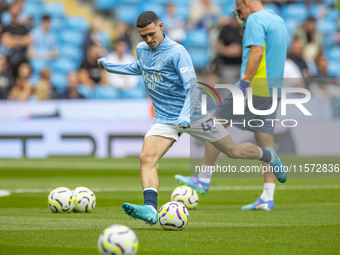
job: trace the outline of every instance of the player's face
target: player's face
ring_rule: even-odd
[[[242,3],[239,3],[237,0],[236,3],[237,11],[239,14],[241,18],[241,19],[246,20],[247,20],[248,17],[251,13],[250,9],[248,7],[248,2],[247,0],[243,0]]]
[[[137,28],[138,31],[143,40],[147,43],[149,47],[154,48],[158,46],[164,39],[163,33],[162,32],[163,28],[163,24],[162,22],[158,22],[158,24],[152,23],[147,26],[143,28]]]

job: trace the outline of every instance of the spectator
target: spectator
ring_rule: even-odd
[[[10,91],[9,93],[9,97],[11,100],[26,101],[29,99],[32,94],[32,87],[29,80],[32,72],[31,66],[27,60],[24,61],[19,63],[18,63],[14,69],[14,74],[15,82],[13,87]]]
[[[114,32],[115,30],[115,36],[116,40],[120,39],[124,39],[127,42],[128,46],[128,50],[131,51],[132,47],[132,39],[131,31],[127,24],[123,23],[118,23],[115,27]]]
[[[12,16],[11,23],[3,28],[1,40],[3,47],[2,51],[10,57],[10,63],[14,65],[26,59],[27,51],[28,46],[31,44],[32,40],[31,36],[29,34],[29,30],[23,25],[19,24],[17,18],[21,11],[21,4],[18,2],[14,2],[10,8],[10,12]]]
[[[35,95],[37,100],[40,101],[47,100],[51,99],[52,95],[52,91],[51,82],[50,77],[51,79],[50,70],[48,69],[43,69],[40,74],[40,80],[39,80],[35,89]]]
[[[114,52],[110,53],[107,57],[107,60],[118,65],[129,64],[136,61],[136,59],[131,55],[127,53],[128,46],[125,40],[121,39],[118,39],[115,45]],[[121,75],[110,73],[108,73],[109,84],[119,89],[131,89],[137,86],[138,82],[138,77],[136,76],[125,75]]]
[[[8,57],[7,57],[4,55],[0,55],[0,100],[7,99],[9,91],[13,85],[13,82],[12,71],[10,67]]]
[[[220,75],[223,83],[233,84],[237,82],[240,77],[240,73],[242,60],[242,51],[243,29],[239,25],[234,17],[229,19],[229,23],[223,26],[220,32],[218,39],[216,43],[216,50],[218,55],[217,60],[218,67]]]
[[[91,45],[95,43],[105,50],[105,53],[111,51],[110,41],[110,37],[109,36],[105,30],[103,30],[103,18],[99,16],[96,16],[93,21],[90,29],[87,33],[84,40],[84,52],[86,53],[88,49]]]
[[[105,70],[99,69],[97,63],[97,59],[101,57],[102,57],[102,48],[97,44],[92,44],[89,48],[87,52],[86,56],[83,62],[80,67],[79,74],[81,84],[87,85],[91,88],[92,88],[97,84],[104,85],[108,84],[107,77]]]
[[[295,38],[292,43],[291,46],[291,51],[289,57],[299,68],[303,77],[305,78],[309,78],[311,76],[308,65],[303,56],[303,42],[301,39],[297,38]]]
[[[184,21],[179,18],[176,14],[176,6],[172,3],[168,3],[166,7],[167,12],[164,18],[163,19],[164,24],[166,24],[164,28],[165,31],[170,38],[175,41],[179,43],[183,42],[186,36],[185,25]]]
[[[318,73],[312,81],[312,83],[309,87],[312,94],[317,96],[320,97],[328,97],[340,98],[340,87],[337,86],[336,83],[335,79],[329,78],[328,71],[328,62],[326,57],[322,54],[320,54],[316,59],[316,64],[318,69]]]
[[[14,5],[20,9],[20,11],[17,17],[17,20],[20,25],[24,25],[25,26],[29,29],[33,27],[33,21],[32,17],[30,17],[21,12],[24,6],[25,2],[24,0],[16,0],[10,5],[9,10],[10,11],[6,11],[6,9],[4,9],[4,13],[0,16],[1,18],[1,22],[6,26],[10,24],[13,17],[12,15],[13,15],[11,11],[11,7]]]
[[[220,9],[218,5],[214,3],[209,0],[197,0],[191,4],[190,9],[189,23],[189,27],[194,28],[204,28],[208,30],[213,27],[217,25],[220,12]]]
[[[79,83],[78,74],[75,72],[71,72],[67,74],[68,82],[66,90],[64,92],[60,93],[57,95],[57,99],[84,99],[85,97],[79,93],[78,93],[77,89],[79,85]]]
[[[297,27],[297,28],[294,32],[294,38],[298,38],[302,40],[304,46],[303,55],[304,57],[307,61],[314,60],[320,53],[322,49],[322,33],[316,29],[316,22],[314,18],[310,17],[309,17],[304,24],[301,25]]]
[[[36,28],[31,32],[31,36],[33,40],[33,42],[30,48],[29,49],[29,55],[31,59],[42,60],[51,60],[56,58],[57,57],[56,38],[55,34],[51,31],[51,20],[50,16],[43,16],[42,18],[42,22],[41,26]]]

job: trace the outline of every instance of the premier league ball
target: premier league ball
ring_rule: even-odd
[[[198,195],[196,191],[190,187],[186,186],[179,186],[172,192],[171,197],[171,201],[176,201],[181,203],[186,206],[187,209],[194,209],[197,207],[199,200],[199,199]]]
[[[189,213],[186,207],[181,203],[174,201],[165,204],[161,207],[158,213],[158,219],[161,226],[164,230],[183,230],[187,224],[189,219]]]
[[[71,212],[73,207],[73,194],[71,190],[65,187],[59,187],[51,191],[48,197],[48,203],[49,207],[53,213],[62,212]]]
[[[95,207],[96,203],[96,199],[95,195],[92,190],[89,189],[85,187],[77,187],[73,192],[74,201],[73,210],[74,212],[83,213],[87,213],[92,211]]]
[[[121,254],[128,255],[133,255],[137,253],[138,247],[138,239],[136,235],[133,230],[132,230],[126,226],[122,225],[111,225],[103,231],[99,237],[97,245],[100,254],[105,255],[123,255]]]

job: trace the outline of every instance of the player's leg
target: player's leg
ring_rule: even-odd
[[[136,205],[128,203],[123,203],[123,210],[130,216],[144,221],[148,224],[152,225],[157,223],[157,190],[159,185],[158,176],[156,165],[159,159],[170,149],[174,142],[178,139],[180,134],[174,125],[154,124],[147,134],[144,140],[142,151],[140,155],[141,172],[142,188],[143,186],[144,204],[142,205]]]
[[[268,163],[262,162],[261,162],[263,167],[267,170],[265,171],[264,172],[264,184],[263,191],[260,197],[253,203],[242,207],[242,210],[273,210],[274,206],[274,202],[275,180],[275,176],[272,171],[269,171],[269,167]],[[262,132],[255,132],[255,137],[257,145],[263,149],[269,147],[274,147],[274,139],[273,135]]]

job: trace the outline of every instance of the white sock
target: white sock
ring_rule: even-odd
[[[264,183],[263,191],[260,197],[263,201],[266,201],[273,200],[274,193],[275,189],[275,183]]]
[[[158,193],[158,190],[155,188],[146,188],[142,190],[144,191],[142,192],[149,190],[156,191],[154,192]]]
[[[198,178],[200,182],[205,183],[210,183],[211,181],[212,174],[210,170],[211,170],[210,167],[211,166],[207,166],[203,164],[202,163],[201,170],[198,174]]]

